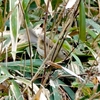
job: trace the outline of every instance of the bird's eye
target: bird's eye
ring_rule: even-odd
[[[44,42],[44,40],[41,40],[42,45]]]

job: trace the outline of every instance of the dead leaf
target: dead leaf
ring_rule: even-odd
[[[4,91],[3,92],[8,94],[8,89],[5,85],[1,84],[0,85],[0,91]]]
[[[49,61],[45,64],[48,66],[50,66],[55,69],[61,69],[62,68],[61,65],[58,64],[51,61]]]
[[[98,84],[98,78],[97,77],[93,77],[92,80],[92,81],[94,85]]]
[[[66,9],[72,8],[75,4],[76,2],[76,0],[69,0],[66,6]]]
[[[42,91],[42,89],[39,89],[39,90],[35,95],[33,100],[40,100],[40,96]]]
[[[38,8],[39,6],[40,8],[41,1],[42,0],[35,0],[35,2]]]

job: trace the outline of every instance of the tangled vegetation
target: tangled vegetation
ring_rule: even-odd
[[[100,75],[99,77],[100,71],[100,39],[100,0],[0,0],[0,100],[99,100],[100,98]]]

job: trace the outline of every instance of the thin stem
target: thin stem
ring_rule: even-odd
[[[46,25],[47,27],[46,23],[47,25],[48,13],[48,9],[50,0],[48,0],[46,8],[46,13],[43,26],[44,36],[44,57],[45,59],[47,54],[46,53],[46,41],[45,43],[46,35]]]
[[[23,18],[26,19],[24,21],[26,30],[27,37],[28,39],[29,46],[30,58],[30,63],[31,73],[31,77],[33,77],[33,68],[32,55],[31,47],[32,47],[30,40],[30,36],[29,31],[26,20],[27,19]],[[19,2],[23,15],[25,18],[25,16],[23,8],[20,1]],[[32,85],[32,91],[33,89],[33,83]]]

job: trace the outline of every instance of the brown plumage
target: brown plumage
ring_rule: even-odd
[[[44,35],[43,34],[39,34],[37,45],[37,50],[39,54],[43,57],[44,57]],[[50,40],[47,36],[45,40],[46,44],[46,54],[48,54],[50,50],[51,50],[54,45],[55,44],[51,41],[53,40]],[[57,59],[64,59],[65,57],[64,52],[63,54],[64,50],[64,49],[61,48],[61,49],[58,54]]]

